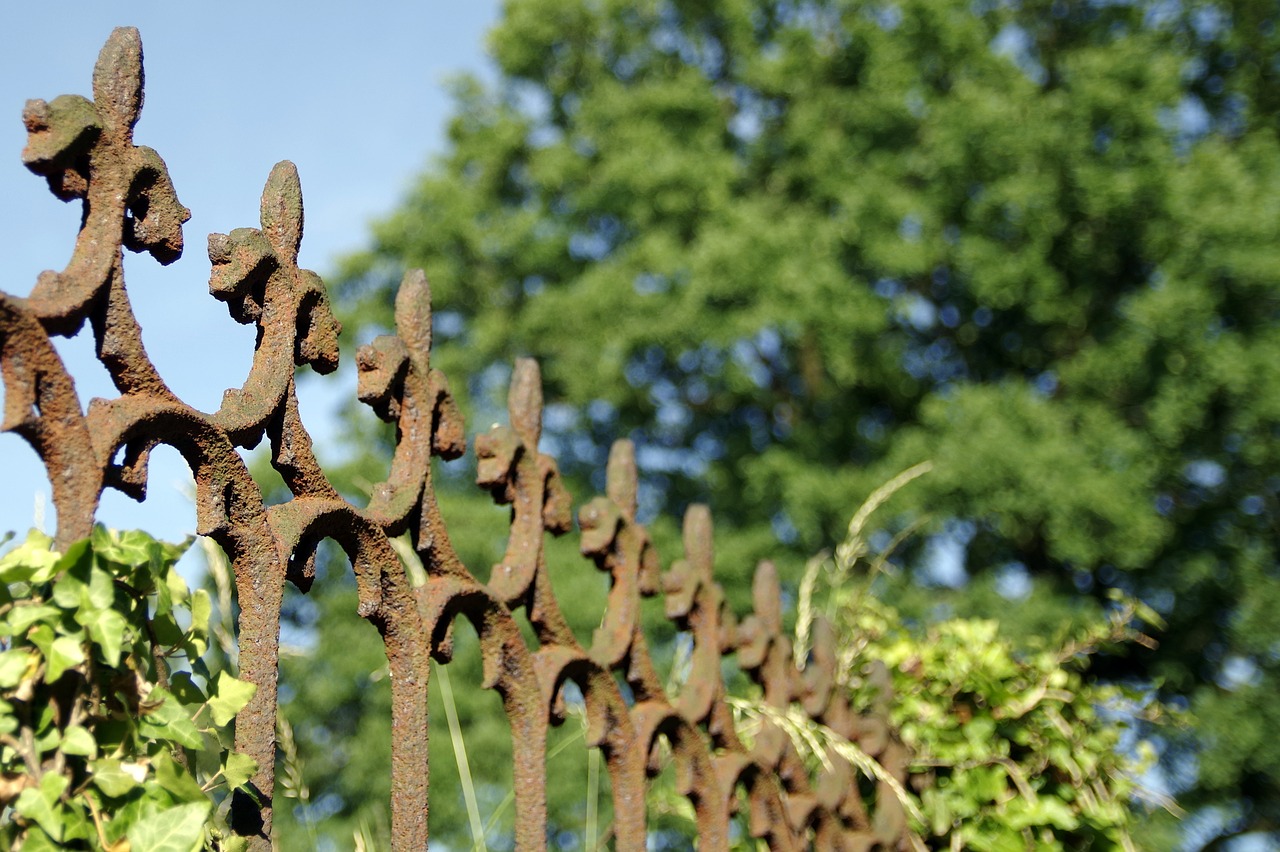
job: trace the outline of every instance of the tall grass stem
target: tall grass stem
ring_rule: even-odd
[[[465,744],[460,726],[448,672],[446,667],[438,665],[433,662],[432,667],[439,682],[452,744],[461,782],[473,838],[473,850],[487,851],[484,825],[481,819],[473,780],[469,767]]]

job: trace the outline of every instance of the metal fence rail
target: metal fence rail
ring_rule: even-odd
[[[381,631],[390,665],[393,703],[391,830],[395,849],[424,849],[428,839],[428,664],[449,659],[449,625],[460,616],[474,624],[483,651],[485,683],[500,693],[513,734],[517,848],[546,847],[546,739],[549,726],[564,720],[563,686],[572,680],[582,693],[589,722],[588,744],[600,748],[611,777],[617,849],[646,848],[645,797],[660,738],[668,742],[682,788],[696,810],[701,849],[726,849],[739,789],[747,793],[749,831],[776,849],[897,849],[905,840],[905,820],[891,781],[904,779],[906,754],[881,715],[858,716],[836,687],[835,663],[818,634],[812,660],[800,671],[782,626],[778,577],[767,562],[754,575],[754,613],[736,620],[713,577],[712,522],[706,507],[693,506],[684,519],[684,556],[664,571],[636,512],[636,466],[630,442],[616,442],[608,463],[607,490],[578,509],[581,551],[613,579],[604,621],[588,648],[576,641],[551,590],[543,536],[570,533],[574,514],[553,458],[537,451],[543,410],[539,368],[532,360],[517,361],[509,395],[510,422],[475,438],[479,484],[512,509],[508,549],[486,585],[457,556],[436,504],[431,457],[456,458],[466,451],[464,427],[444,376],[430,366],[432,324],[429,287],[421,271],[407,274],[395,302],[396,335],[380,337],[357,353],[359,399],[398,429],[390,473],[363,509],[345,501],[322,472],[300,420],[294,382],[296,364],[327,374],[337,367],[339,329],[319,275],[297,267],[303,212],[298,174],[289,161],[273,168],[262,196],[260,226],[209,236],[210,290],[238,322],[258,326],[257,349],[244,387],[227,391],[218,411],[204,414],[176,398],[149,359],[125,288],[122,249],[149,253],[163,265],[181,255],[188,212],[179,202],[164,163],[153,149],[134,145],[132,133],[142,102],[142,48],[136,29],[112,32],[93,71],[93,100],[77,96],[29,102],[22,116],[30,136],[22,161],[62,200],[82,200],[84,216],[71,261],[62,272],[43,272],[27,299],[0,293],[0,358],[5,386],[4,429],[21,434],[43,459],[52,488],[61,547],[89,534],[105,487],[144,499],[149,451],[161,443],[178,449],[196,481],[197,532],[217,541],[232,560],[238,597],[240,675],[259,689],[236,723],[236,748],[258,761],[253,785],[265,806],[241,791],[232,803],[231,826],[257,849],[270,849],[280,617],[285,581],[308,591],[319,541],[334,538],[351,560],[359,591],[359,613]],[[814,782],[785,731],[767,721],[750,748],[739,739],[721,676],[721,659],[728,654],[763,688],[764,701],[781,712],[795,706],[880,761],[873,817],[860,794],[856,769],[836,754]],[[668,695],[657,675],[639,622],[640,598],[664,595],[667,616],[692,639],[691,675],[677,696]],[[119,397],[92,400],[86,414],[49,336],[78,334],[87,319]],[[264,435],[292,499],[268,508],[236,448],[256,446]],[[390,540],[407,533],[427,572],[424,584],[412,584]],[[535,650],[521,636],[515,610],[523,610],[536,635]]]

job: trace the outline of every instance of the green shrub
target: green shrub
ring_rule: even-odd
[[[1158,614],[1136,600],[1113,592],[1108,606],[1081,615],[1073,632],[1017,645],[990,619],[952,617],[921,625],[906,618],[879,593],[875,580],[890,570],[889,554],[915,527],[907,527],[881,553],[872,556],[864,533],[871,514],[896,491],[930,469],[928,463],[909,470],[874,493],[853,517],[845,541],[831,554],[811,560],[800,589],[797,658],[803,661],[813,618],[822,613],[834,628],[839,681],[858,710],[887,712],[892,729],[911,752],[907,785],[899,791],[916,822],[916,848],[969,849],[984,852],[1136,848],[1130,834],[1139,821],[1140,775],[1154,762],[1155,750],[1144,736],[1169,711],[1142,689],[1097,680],[1089,671],[1099,653],[1123,653],[1136,644],[1153,645],[1142,626],[1162,627]]]
[[[234,849],[235,839],[224,840],[216,805],[230,790],[245,784],[257,768],[251,759],[232,751],[230,722],[253,696],[254,687],[223,672],[213,678],[205,663],[212,603],[206,591],[191,592],[174,566],[188,545],[163,544],[140,532],[115,533],[99,526],[90,537],[57,554],[49,538],[36,532],[0,559],[0,836],[0,846],[31,852],[49,849],[86,849],[110,852],[188,852],[199,848]]]

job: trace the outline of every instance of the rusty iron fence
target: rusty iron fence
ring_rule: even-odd
[[[384,641],[392,680],[391,833],[395,849],[421,849],[427,845],[429,661],[448,662],[454,619],[470,620],[482,646],[485,685],[499,692],[513,736],[516,848],[546,848],[546,734],[565,718],[564,686],[575,682],[585,703],[589,745],[600,747],[612,787],[615,849],[645,849],[647,780],[658,772],[659,741],[667,741],[680,786],[696,812],[700,848],[727,849],[732,815],[745,800],[747,831],[774,849],[900,849],[907,841],[906,818],[893,788],[904,779],[907,755],[880,711],[859,715],[839,691],[829,629],[816,623],[811,659],[800,669],[783,629],[778,576],[767,562],[755,571],[753,613],[735,619],[713,577],[712,520],[706,507],[691,507],[684,519],[684,554],[665,571],[636,512],[637,472],[632,445],[618,440],[609,456],[606,491],[577,510],[581,552],[612,579],[607,611],[588,648],[572,634],[551,589],[543,537],[571,532],[574,512],[554,459],[538,450],[543,415],[539,367],[531,359],[516,362],[509,394],[509,422],[475,438],[478,484],[511,509],[508,547],[484,584],[458,559],[436,503],[431,458],[455,459],[466,451],[464,426],[444,376],[430,365],[432,325],[429,287],[421,271],[406,274],[395,303],[396,334],[379,337],[357,353],[358,398],[397,429],[389,475],[362,509],[343,498],[322,472],[299,416],[294,375],[301,364],[327,375],[337,367],[339,329],[319,275],[296,266],[304,214],[298,174],[289,161],[273,168],[262,195],[260,226],[209,236],[210,291],[238,322],[258,327],[256,351],[244,386],[227,391],[217,412],[201,413],[176,397],[148,358],[122,277],[124,247],[166,264],[181,255],[187,218],[160,155],[132,140],[142,101],[142,50],[138,31],[121,27],[106,42],[92,76],[93,100],[73,95],[28,102],[22,117],[30,137],[22,160],[59,199],[83,203],[83,221],[67,268],[41,274],[26,299],[0,293],[0,358],[5,386],[4,429],[25,437],[48,468],[61,547],[89,535],[104,488],[144,499],[149,451],[162,443],[177,448],[195,475],[197,533],[213,538],[231,559],[238,598],[240,676],[257,685],[256,696],[235,722],[235,748],[258,761],[251,794],[237,791],[230,812],[231,827],[256,849],[270,849],[275,764],[279,631],[285,582],[309,590],[320,540],[333,538],[350,558],[359,591],[359,614],[376,626]],[[796,707],[879,762],[874,780],[834,752],[814,778],[788,734],[768,718],[748,748],[738,734],[720,669],[728,655],[761,687],[763,703],[783,713]],[[662,595],[667,617],[692,640],[691,673],[677,695],[669,695],[658,676],[640,622],[640,600]],[[82,405],[50,337],[76,335],[87,321],[119,396]],[[236,448],[256,446],[264,436],[292,499],[268,507]],[[414,585],[391,541],[406,534],[425,568],[426,581]],[[527,643],[516,617],[526,618],[536,639]]]

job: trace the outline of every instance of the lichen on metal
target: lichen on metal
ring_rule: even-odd
[[[180,204],[161,156],[132,139],[142,100],[142,47],[136,29],[113,31],[93,71],[93,100],[71,95],[28,103],[22,117],[29,135],[22,161],[63,201],[81,200],[85,212],[72,259],[63,271],[43,273],[26,299],[0,293],[0,359],[5,387],[4,429],[25,437],[47,466],[62,546],[89,535],[104,488],[145,499],[149,451],[161,443],[178,449],[196,479],[196,530],[220,544],[232,561],[239,606],[238,640],[241,675],[259,688],[236,722],[235,748],[258,761],[251,794],[236,793],[230,824],[255,849],[270,849],[274,779],[279,633],[284,584],[310,589],[318,543],[333,538],[350,558],[359,591],[358,612],[381,632],[392,675],[391,833],[394,849],[421,849],[428,843],[428,680],[431,658],[448,663],[452,621],[464,616],[478,631],[487,685],[499,692],[513,734],[516,848],[541,850],[546,844],[546,743],[549,726],[563,722],[565,684],[576,683],[586,705],[589,746],[599,747],[611,778],[614,848],[640,851],[646,847],[645,795],[664,739],[696,816],[701,849],[726,849],[741,790],[748,802],[747,829],[774,849],[898,849],[905,841],[905,816],[882,777],[870,817],[855,768],[834,753],[814,784],[796,747],[779,727],[766,721],[750,748],[739,738],[720,671],[728,655],[761,687],[764,702],[781,713],[795,706],[880,761],[886,777],[905,778],[905,752],[892,736],[883,712],[857,715],[839,690],[828,630],[818,622],[812,659],[801,672],[782,624],[778,574],[767,562],[755,571],[753,613],[736,620],[713,576],[712,519],[706,507],[691,506],[684,521],[684,555],[664,572],[646,529],[636,519],[637,469],[631,443],[618,440],[608,461],[606,494],[589,500],[577,513],[581,550],[612,581],[606,613],[588,648],[574,637],[551,588],[543,538],[572,532],[573,512],[554,459],[538,450],[543,406],[539,367],[529,359],[516,362],[510,390],[509,424],[476,437],[477,483],[512,510],[508,548],[485,584],[459,559],[436,503],[431,458],[456,459],[467,450],[462,420],[443,375],[431,366],[431,293],[422,272],[407,273],[395,302],[396,334],[379,337],[357,353],[358,398],[398,429],[389,475],[363,509],[345,501],[320,468],[298,414],[294,367],[308,365],[323,375],[337,368],[339,327],[319,276],[296,265],[304,218],[296,167],[284,161],[271,170],[262,196],[260,225],[209,236],[210,292],[238,322],[258,327],[257,345],[248,379],[209,414],[178,400],[149,359],[124,285],[122,251],[148,252],[163,265],[181,256],[188,211]],[[662,595],[668,617],[692,639],[691,672],[678,696],[666,694],[641,627],[640,600]],[[50,337],[76,335],[87,320],[119,397],[91,400],[86,414]],[[257,445],[265,435],[291,499],[268,508],[236,448]],[[414,586],[390,541],[407,533],[426,571],[426,582]],[[520,610],[537,637],[532,650],[520,632]]]

